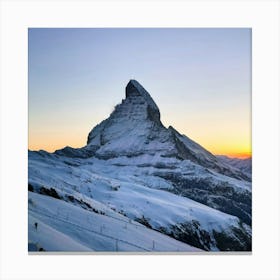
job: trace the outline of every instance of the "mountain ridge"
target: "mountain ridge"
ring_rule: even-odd
[[[87,146],[76,149],[69,147],[54,151],[60,155],[80,156],[84,157],[91,156],[107,159],[120,155],[133,157],[147,152],[152,153],[159,152],[163,157],[174,156],[183,160],[189,160],[223,174],[233,176],[241,179],[250,180],[247,175],[242,173],[240,170],[232,169],[229,165],[225,165],[220,161],[210,152],[186,136],[181,134],[170,125],[168,129],[160,122],[160,112],[158,107],[148,92],[135,80],[130,80],[126,87],[126,97],[120,104],[116,105],[114,110],[109,117],[94,127],[88,135]]]

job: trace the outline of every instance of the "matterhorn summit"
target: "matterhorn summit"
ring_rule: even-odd
[[[146,90],[135,80],[130,80],[126,87],[126,99],[128,103],[136,104],[139,109],[139,105],[143,105],[142,108],[145,109],[144,112],[145,113],[147,118],[151,120],[151,121],[160,122],[160,113],[158,108],[154,101]]]
[[[126,98],[119,104],[115,108],[110,117],[102,122],[89,133],[87,145],[96,150],[97,157],[109,158],[121,156],[137,156],[146,153],[152,154],[161,153],[165,153],[171,149],[169,141],[170,139],[170,134],[166,128],[164,128],[160,120],[160,112],[156,104],[146,90],[135,80],[131,80],[126,87]]]

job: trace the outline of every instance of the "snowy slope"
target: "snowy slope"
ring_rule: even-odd
[[[117,166],[108,161],[92,158],[87,160],[81,159],[72,160],[71,165],[67,162],[68,158],[60,157],[54,155],[42,156],[34,152],[29,152],[29,180],[34,192],[46,194],[44,188],[48,189],[52,188],[56,190],[57,195],[60,199],[76,205],[97,211],[101,210],[104,214],[120,219],[124,217],[141,222],[152,228],[176,237],[180,240],[186,240],[185,236],[180,236],[188,229],[192,229],[190,235],[208,233],[200,240],[190,241],[192,245],[207,250],[217,250],[223,248],[221,244],[217,244],[215,233],[226,233],[234,239],[241,239],[236,234],[236,230],[240,231],[243,237],[250,238],[250,233],[238,218],[216,210],[182,196],[176,195],[165,189],[174,187],[166,181],[152,175],[148,176],[149,167]]]
[[[70,251],[74,252],[93,251],[141,251],[145,252],[158,251],[170,252],[174,251],[195,252],[200,250],[155,231],[152,230],[138,223],[132,221],[125,217],[119,219],[96,213],[89,211],[54,198],[34,193],[29,193],[29,234],[28,239],[31,244],[36,244],[38,248],[42,248],[46,251]],[[34,225],[36,222],[38,225],[36,230]]]

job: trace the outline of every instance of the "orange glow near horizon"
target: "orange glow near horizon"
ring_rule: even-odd
[[[65,146],[69,146],[74,148],[78,148],[82,147],[86,145],[87,136],[90,130],[81,127],[79,131],[75,130],[75,131],[69,129],[69,131],[65,130],[56,133],[52,133],[48,132],[34,135],[29,134],[29,143],[28,148],[33,151],[44,150],[49,152],[53,152],[56,150],[64,148]],[[193,140],[201,145],[201,146],[215,155],[224,155],[229,157],[240,158],[247,158],[252,156],[250,143],[245,144],[240,141],[230,142],[222,136],[220,139],[211,139],[211,137],[204,138],[198,137],[195,138],[189,137]],[[182,133],[188,136],[190,136],[186,133]]]
[[[221,154],[223,155],[227,156],[231,158],[237,158],[242,159],[251,158],[252,156],[252,154],[250,153],[230,153],[228,154]],[[220,154],[216,154],[216,155],[220,155]]]
[[[44,150],[51,153],[59,149],[61,149],[65,147],[65,146],[69,146],[75,148],[79,148],[85,146],[85,141],[74,141],[64,142],[63,139],[59,139],[61,140],[55,143],[55,144],[50,142],[48,143],[43,144],[37,143],[29,143],[29,150],[36,151],[40,150]],[[220,150],[212,150],[204,146],[204,148],[211,152],[212,154],[217,155],[222,155],[234,158],[238,158],[243,159],[247,158],[252,157],[252,154],[250,150],[238,150],[238,148],[231,150],[222,149]],[[48,140],[52,140],[50,137]]]
[[[204,141],[200,142],[200,145],[215,155],[224,155],[229,157],[240,158],[247,158],[252,156],[251,147],[250,143],[245,144],[245,142],[235,142],[237,143],[231,142],[222,142],[222,138],[219,142],[218,139],[216,142],[208,143],[204,143]]]
[[[223,112],[216,111],[209,117],[210,114],[203,113],[195,114],[180,114],[175,118],[171,111],[163,111],[162,118],[163,125],[167,127],[171,124],[178,132],[188,137],[215,155],[224,155],[229,157],[242,158],[251,157],[251,131],[249,118],[241,114],[228,117]],[[49,117],[47,121],[41,122],[37,121],[34,125],[29,125],[29,150],[44,150],[51,152],[69,146],[75,148],[79,148],[86,145],[88,133],[100,122],[108,117],[108,111],[98,115],[84,114],[78,115],[81,119],[77,117],[77,114],[72,114],[68,113],[64,118],[59,118],[54,114]],[[88,119],[95,119],[90,123]],[[225,115],[221,120],[220,115]],[[168,115],[169,118],[163,117]]]

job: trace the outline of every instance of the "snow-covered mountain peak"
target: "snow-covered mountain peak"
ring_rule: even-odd
[[[150,135],[153,128],[156,127],[164,128],[160,120],[160,114],[159,109],[148,92],[135,80],[130,80],[126,87],[126,97],[120,104],[116,105],[114,110],[108,118],[95,127],[93,129],[89,134],[87,144],[102,146],[107,143],[118,142],[122,137],[123,139],[122,148],[127,150],[127,140],[130,139],[131,144],[136,145],[136,140],[139,136]],[[145,140],[140,142],[144,142],[140,144],[144,144]]]
[[[212,154],[197,143],[186,136],[179,133],[176,129],[171,126],[167,129],[161,122],[159,109],[148,92],[135,80],[130,80],[126,87],[126,97],[120,104],[116,105],[114,110],[109,117],[93,128],[88,135],[87,145],[80,149],[66,148],[56,151],[56,155],[62,155],[70,157],[79,157],[86,158],[94,156],[100,159],[109,159],[127,157],[134,162],[137,157],[145,155],[148,156],[153,156],[153,164],[163,166],[168,160],[173,160],[182,162],[186,160],[190,161],[194,164],[234,178],[249,180],[249,178],[239,170],[234,170],[229,166],[222,163]],[[145,159],[140,164],[150,165],[152,161]]]

